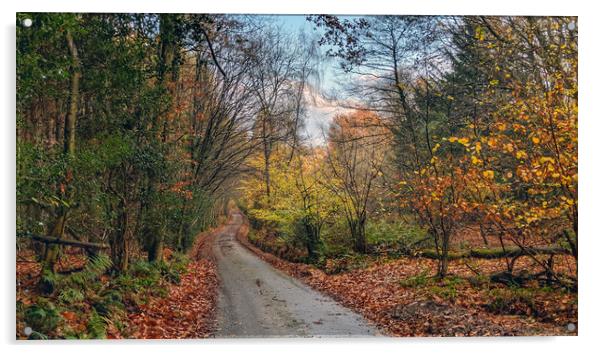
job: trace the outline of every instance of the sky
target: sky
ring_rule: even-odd
[[[308,104],[305,124],[304,135],[312,145],[319,145],[325,142],[324,137],[330,123],[335,115],[346,111],[346,109],[338,106],[333,102],[326,98],[330,92],[340,87],[337,78],[337,63],[333,60],[323,63],[319,87],[312,87],[306,90],[306,96]],[[275,20],[281,24],[283,29],[295,33],[302,31],[309,33],[315,32],[313,24],[307,21],[305,15],[277,15]]]

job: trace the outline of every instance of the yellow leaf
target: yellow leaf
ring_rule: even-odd
[[[542,164],[546,164],[544,163],[548,162],[552,163],[554,160],[551,158],[549,157],[541,157],[540,159],[540,163]]]
[[[485,177],[489,179],[493,179],[494,177],[494,171],[491,170],[487,170],[483,172],[484,177]]]
[[[538,137],[532,137],[532,140],[534,144],[539,144],[540,140]]]
[[[519,150],[518,152],[517,150],[516,157],[518,159],[523,159],[527,157],[527,153],[525,151]]]
[[[475,39],[480,40],[478,41],[483,41],[485,38],[485,32],[483,28],[479,26],[477,26],[475,30]]]

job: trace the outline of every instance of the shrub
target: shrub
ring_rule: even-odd
[[[397,257],[404,254],[410,254],[415,252],[422,247],[432,246],[431,239],[427,237],[426,231],[419,226],[406,223],[402,221],[397,221],[393,222],[383,219],[368,222],[366,229],[366,237],[368,245],[374,252],[381,253],[391,256]]]

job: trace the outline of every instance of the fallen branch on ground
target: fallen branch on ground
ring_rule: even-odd
[[[522,249],[517,247],[515,248],[508,248],[504,249],[500,248],[492,249],[474,249],[462,252],[449,252],[448,257],[449,260],[468,258],[495,259],[506,258],[513,258],[522,256],[537,255],[551,255],[570,254],[570,250],[559,247],[529,247]],[[419,255],[426,258],[437,259],[441,256],[435,249],[427,249],[421,251]]]
[[[110,247],[105,244],[84,242],[80,241],[51,237],[39,235],[31,234],[30,237],[34,240],[48,244],[57,244],[77,247],[91,249],[96,249],[98,250],[103,249],[107,249]]]

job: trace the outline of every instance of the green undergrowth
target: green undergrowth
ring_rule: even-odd
[[[406,255],[414,255],[424,248],[433,246],[432,241],[421,227],[401,220],[381,220],[368,222],[366,232],[367,254],[362,254],[353,250],[353,242],[348,233],[347,225],[341,221],[326,224],[322,229],[319,241],[316,247],[318,255],[313,258],[309,258],[302,232],[294,233],[299,229],[291,225],[285,226],[275,221],[267,222],[265,218],[258,219],[256,213],[249,211],[249,219],[251,227],[248,237],[250,243],[262,250],[291,262],[311,264],[329,274],[342,273],[365,268],[375,263],[397,259]]]
[[[126,273],[118,274],[111,273],[112,264],[108,256],[101,255],[89,260],[81,271],[65,275],[46,272],[42,274],[42,284],[38,290],[46,294],[36,293],[33,302],[27,304],[22,301],[17,301],[17,322],[24,332],[17,332],[17,338],[40,339],[53,338],[76,339],[90,339],[107,338],[108,332],[112,330],[123,337],[128,337],[127,313],[135,311],[153,297],[165,297],[168,293],[168,285],[172,283],[179,284],[181,276],[185,273],[189,259],[184,255],[176,253],[168,262],[152,263],[141,260],[132,263]]]

